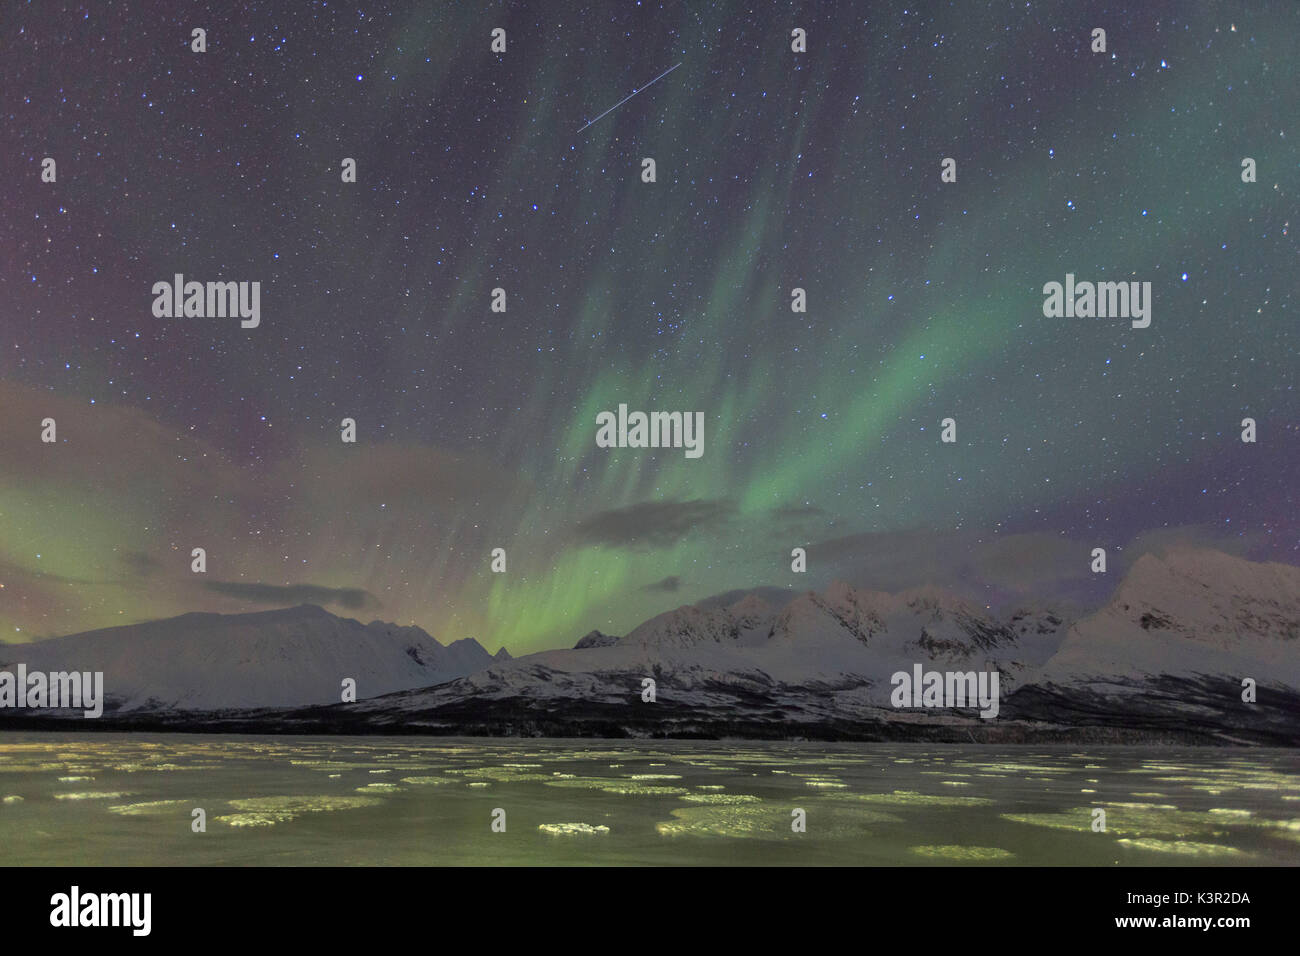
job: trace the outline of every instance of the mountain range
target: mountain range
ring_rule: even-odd
[[[1062,740],[1300,744],[1300,567],[1250,561],[1206,549],[1177,549],[1139,557],[1106,605],[1087,615],[1031,604],[1000,613],[933,586],[888,594],[836,582],[821,592],[807,591],[779,605],[766,599],[771,588],[744,594],[728,604],[685,605],[652,618],[621,637],[592,631],[569,649],[493,658],[474,640],[443,647],[418,628],[358,624],[310,606],[251,615],[192,615],[23,646],[27,667],[104,669],[109,697],[121,696],[111,724],[197,729],[396,733],[970,740],[996,742]],[[998,671],[1001,708],[995,720],[981,720],[974,708],[900,709],[891,705],[892,675],[918,666],[941,672]],[[337,704],[340,674],[357,678],[359,701]],[[194,711],[239,710],[218,716]]]

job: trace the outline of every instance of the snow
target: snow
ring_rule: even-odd
[[[638,706],[644,677],[654,677],[658,701],[720,718],[763,712],[787,722],[827,720],[957,720],[957,715],[914,715],[890,708],[891,675],[919,663],[929,670],[999,670],[1002,699],[1034,684],[1069,703],[1139,693],[1150,679],[1224,682],[1225,700],[1246,676],[1265,686],[1300,689],[1300,567],[1252,562],[1215,551],[1183,549],[1138,558],[1106,607],[1075,621],[1066,610],[1030,605],[999,613],[932,586],[887,594],[836,581],[820,593],[808,591],[777,607],[751,591],[729,605],[686,606],[655,616],[619,639],[593,630],[573,647],[512,658],[503,650],[492,656],[475,640],[461,640],[445,647],[418,628],[340,618],[313,606],[241,615],[196,614],[14,647],[0,645],[0,668],[22,661],[36,670],[103,670],[107,695],[130,709],[209,709],[337,703],[344,676],[358,680],[358,713],[398,720],[449,705],[513,701],[543,708],[556,704]]]
[[[823,592],[804,592],[778,610],[751,594],[727,607],[684,606],[652,618],[615,643],[597,643],[596,632],[579,642],[581,649],[547,651],[528,655],[430,690],[368,703],[366,709],[425,710],[470,699],[636,705],[644,676],[655,678],[657,701],[685,705],[722,716],[743,713],[755,696],[782,710],[787,720],[878,719],[907,720],[912,716],[889,707],[890,676],[919,662],[928,670],[1000,670],[1002,698],[1029,684],[1051,684],[1054,693],[1116,694],[1160,676],[1226,678],[1236,687],[1245,675],[1264,683],[1300,688],[1300,659],[1295,641],[1300,622],[1300,567],[1250,562],[1216,552],[1184,551],[1139,559],[1108,605],[1076,622],[1065,611],[1029,604],[1001,614],[932,586],[890,594],[835,582]]]
[[[1162,675],[1185,677],[1217,676],[1300,688],[1300,568],[1276,563],[1257,563],[1208,549],[1178,549],[1160,557],[1148,553],[1137,560],[1107,606],[1073,626],[1057,654],[1034,676],[1035,682],[1065,684],[1096,681],[1106,677],[1140,678]]]
[[[243,614],[189,614],[163,620],[87,632],[24,645],[0,645],[0,669],[11,670],[21,661],[31,670],[104,671],[106,697],[124,709],[179,710],[293,706],[340,702],[343,678],[355,678],[359,699],[449,681],[489,665],[493,659],[478,642],[468,638],[445,647],[418,627],[402,627],[377,621],[365,625],[309,604],[293,608]]]

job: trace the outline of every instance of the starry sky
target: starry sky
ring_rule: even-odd
[[[516,653],[569,644],[592,628],[622,634],[654,613],[750,588],[817,589],[838,578],[882,590],[937,583],[994,606],[1026,600],[1086,604],[1102,601],[1137,553],[1187,541],[1266,560],[1300,563],[1295,276],[1300,7],[1292,2],[589,3],[10,3],[0,25],[0,632],[12,642],[199,610],[237,612],[313,602],[350,617],[420,624],[443,642],[469,636]],[[596,414],[619,407],[704,413],[704,451],[597,448]],[[261,326],[226,318],[154,318],[152,287],[178,273],[200,281],[260,281]],[[1116,318],[1044,318],[1043,284],[1078,279],[1152,282],[1151,327]],[[582,126],[679,62],[677,68],[583,130]],[[1090,574],[1090,550],[1109,551],[1108,574]],[[807,548],[808,573],[791,573],[791,548]],[[207,549],[207,573],[190,572],[191,548]],[[1258,443],[1239,440],[1245,416],[1258,421]],[[940,419],[952,416],[958,441],[940,443]],[[357,443],[339,440],[343,417],[357,420]],[[341,182],[342,158],[357,159],[357,183]],[[207,30],[207,53],[190,51],[192,28]],[[1107,30],[1107,53],[1090,51],[1092,28]],[[807,290],[807,313],[791,312],[792,288]],[[491,549],[506,549],[507,572],[491,573]],[[39,441],[43,418],[57,420],[57,442]],[[957,160],[957,182],[940,182],[943,158]],[[490,51],[492,28],[506,29],[507,52]],[[42,158],[57,160],[57,182],[41,182]],[[1257,183],[1240,181],[1245,156],[1257,160]],[[793,28],[807,30],[807,53],[791,51]],[[657,182],[641,182],[642,158],[655,159]],[[507,292],[506,313],[489,309],[495,287]]]

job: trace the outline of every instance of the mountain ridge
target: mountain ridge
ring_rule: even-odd
[[[234,715],[204,726],[274,727],[302,732],[524,734],[591,736],[733,736],[1016,741],[1023,739],[1177,739],[1191,742],[1300,744],[1300,569],[1201,549],[1139,557],[1104,606],[1083,615],[1029,601],[997,611],[931,585],[886,593],[835,581],[821,591],[805,591],[773,604],[754,591],[737,591],[734,603],[704,602],[657,614],[619,638],[592,630],[573,646],[515,657],[487,654],[476,641],[458,641],[444,649],[476,649],[470,672],[364,696],[360,701]],[[891,706],[892,675],[919,665],[928,671],[998,671],[1002,707],[998,719],[983,721],[971,709],[907,710]],[[154,717],[171,726],[186,724],[187,717],[155,707]],[[420,630],[383,625],[389,640],[424,635]],[[1241,699],[1246,677],[1259,687],[1258,707]],[[654,702],[645,699],[646,679],[653,681]],[[302,613],[322,621],[319,608]]]

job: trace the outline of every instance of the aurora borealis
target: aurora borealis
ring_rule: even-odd
[[[742,588],[820,588],[836,577],[883,590],[936,582],[987,600],[1098,600],[1140,550],[1186,539],[1267,560],[1300,563],[1295,476],[1300,470],[1294,295],[1299,8],[1293,3],[583,4],[539,4],[167,4],[27,4],[4,16],[0,71],[0,224],[0,636],[18,641],[199,610],[233,612],[312,601],[349,616],[418,624],[445,643],[466,636],[519,653],[572,643],[592,627],[620,634],[657,612]],[[1042,287],[1067,276],[1152,283],[1152,322],[1044,316]],[[179,273],[201,280],[261,282],[261,320],[154,317],[151,287]],[[596,447],[596,416],[619,407],[703,413],[704,451]],[[680,67],[579,133],[584,124],[679,61]],[[1090,550],[1113,554],[1105,580],[1089,573]],[[808,549],[808,574],[790,572],[791,548]],[[207,573],[190,572],[191,548],[207,549]],[[1240,442],[1242,418],[1258,421],[1258,443]],[[940,443],[939,421],[956,419],[957,443]],[[1092,28],[1107,30],[1107,53],[1089,51]],[[356,419],[357,443],[339,441],[343,417]],[[357,183],[340,182],[343,158],[357,159]],[[207,53],[190,51],[193,27],[207,30]],[[791,52],[791,29],[807,30],[807,53]],[[1258,182],[1241,182],[1242,157],[1257,161]],[[807,313],[791,312],[791,289],[806,289]],[[57,443],[39,441],[44,418],[57,420]],[[57,160],[57,182],[41,182],[42,158]],[[490,52],[492,28],[506,29],[507,51]],[[956,159],[957,182],[940,182],[943,158]],[[491,549],[506,551],[507,572],[491,573]],[[657,181],[641,182],[642,158],[656,159]],[[496,287],[508,294],[504,314],[489,308]]]

